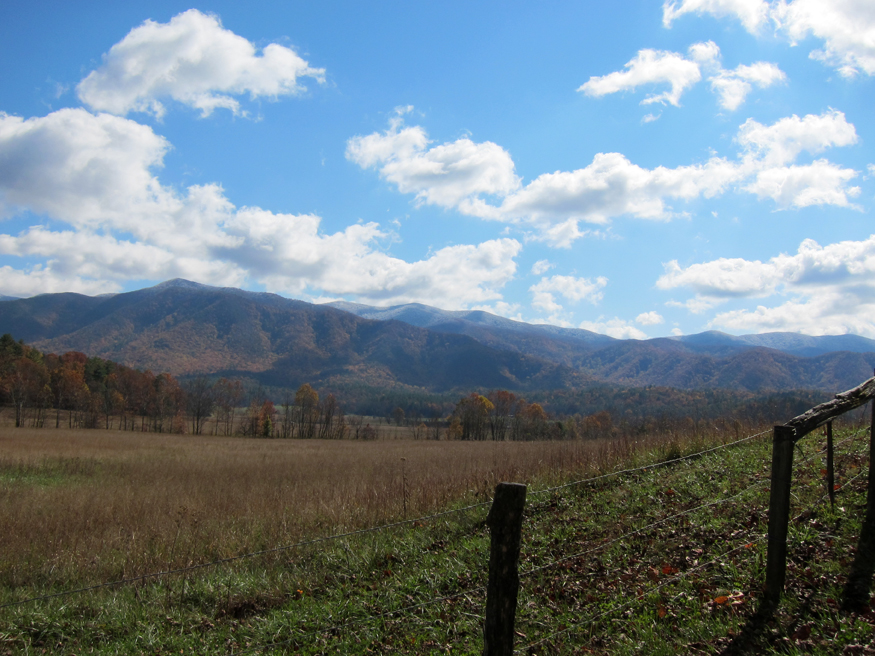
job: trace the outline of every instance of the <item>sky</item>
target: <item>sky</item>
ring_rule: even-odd
[[[339,2],[63,2],[4,0],[0,10],[0,294],[21,297],[62,291],[92,295],[135,290],[177,277],[212,285],[267,291],[312,302],[343,300],[379,306],[418,302],[448,310],[481,309],[517,320],[588,329],[616,337],[640,339],[717,330],[732,334],[790,331],[813,335],[854,333],[875,339],[875,4],[870,0],[619,0],[615,2]]]

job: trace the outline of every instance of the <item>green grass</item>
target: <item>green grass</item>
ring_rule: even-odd
[[[868,434],[842,444],[836,456],[837,482],[842,485],[834,509],[823,497],[821,437],[807,436],[796,455],[786,596],[774,617],[757,616],[764,571],[770,456],[769,436],[679,462],[665,461],[706,446],[665,447],[626,464],[627,468],[657,465],[579,485],[539,491],[539,481],[530,482],[523,532],[520,593],[517,615],[517,645],[522,654],[842,653],[848,645],[872,643],[875,611],[842,612],[843,587],[853,561],[865,504]],[[173,576],[0,609],[0,653],[191,654],[243,653],[358,654],[480,654],[488,557],[487,504],[422,522],[300,547]],[[44,592],[30,588],[0,591],[0,604]]]
[[[99,473],[100,465],[96,460],[76,458],[72,459],[60,458],[47,458],[38,463],[8,462],[0,462],[0,488],[13,485],[45,487],[50,486],[82,484],[93,479]]]

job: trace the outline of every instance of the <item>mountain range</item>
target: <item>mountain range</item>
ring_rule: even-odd
[[[688,336],[642,340],[621,340],[584,330],[518,322],[480,311],[447,311],[419,304],[380,308],[345,302],[312,304],[267,293],[212,287],[178,279],[137,291],[92,297],[72,293],[46,294],[24,299],[0,300],[0,334],[8,333],[44,351],[62,352],[76,350],[136,367],[168,372],[181,377],[197,375],[240,377],[277,387],[295,387],[304,382],[320,385],[345,384],[418,388],[433,391],[488,389],[556,389],[606,383],[637,387],[659,385],[685,389],[718,388],[754,391],[808,389],[834,392],[847,389],[870,377],[875,366],[875,341],[854,335],[815,337],[791,333],[733,336],[713,331]]]

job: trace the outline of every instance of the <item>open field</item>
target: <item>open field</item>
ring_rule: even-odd
[[[429,513],[460,501],[486,500],[500,480],[548,481],[611,464],[626,455],[633,445],[623,442],[488,442],[271,440],[175,435],[97,430],[9,429],[0,432],[0,522],[1,584],[5,586],[75,584],[134,576],[158,569],[167,569],[291,543],[309,536],[345,531]]]
[[[821,436],[807,438],[796,465],[787,598],[777,616],[758,625],[755,610],[762,580],[769,458],[768,435],[687,460],[650,466],[735,439],[717,434],[696,440],[673,437],[616,443],[327,442],[202,438],[96,431],[19,430],[0,433],[2,513],[2,606],[33,596],[287,544],[309,536],[322,536],[471,504],[475,507],[409,524],[244,559],[201,570],[0,608],[0,653],[244,653],[366,654],[481,653],[488,534],[484,522],[493,485],[502,479],[530,482],[523,541],[517,642],[526,654],[651,654],[763,652],[841,654],[846,646],[871,641],[875,613],[841,611],[842,586],[853,561],[865,497],[867,435],[862,431],[840,433],[837,460],[839,495],[835,510],[823,501]],[[546,491],[551,484],[643,465],[647,467],[584,484]]]

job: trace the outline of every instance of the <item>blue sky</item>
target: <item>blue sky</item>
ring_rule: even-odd
[[[92,294],[136,289],[175,277],[317,301],[341,299],[376,305],[419,302],[448,309],[483,309],[516,319],[589,329],[619,337],[645,338],[715,329],[735,334],[781,331],[875,336],[875,152],[875,7],[870,0],[687,0],[598,3],[561,2],[321,3],[11,2],[0,4],[0,293],[17,297],[64,290]]]

